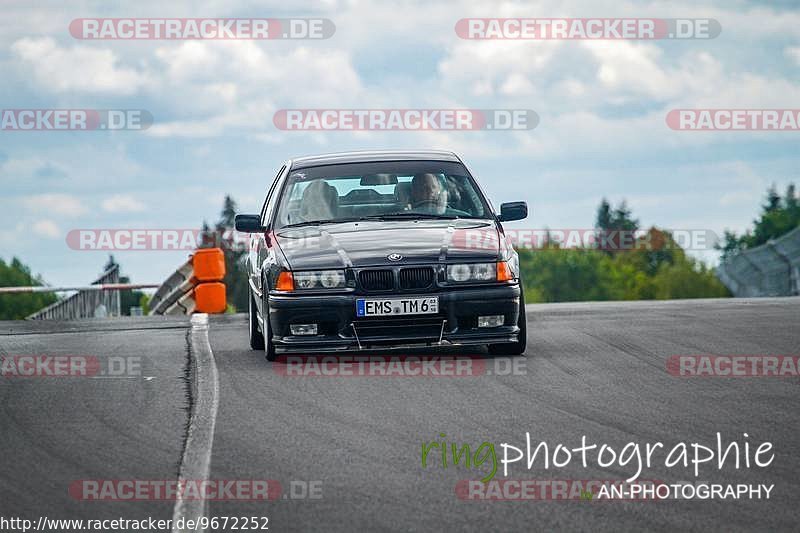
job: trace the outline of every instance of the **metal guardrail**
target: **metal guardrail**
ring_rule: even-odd
[[[59,319],[66,320],[80,318],[114,316],[119,316],[121,310],[119,290],[81,290],[76,293],[54,303],[30,315],[25,319],[34,320]],[[91,285],[119,284],[120,271],[119,265],[114,265],[94,281]]]
[[[204,248],[198,250],[161,285],[150,300],[150,315],[160,315],[191,314],[195,312],[210,313],[223,313],[226,309],[226,289],[223,281],[225,274],[225,259],[222,249],[216,248]]]
[[[787,296],[800,295],[800,226],[784,235],[763,245],[734,254],[721,263],[717,269],[717,275],[721,282],[727,286],[736,297]]]
[[[189,260],[180,267],[162,284],[151,298],[149,303],[150,309],[150,315],[165,314],[166,310],[172,307],[175,303],[179,299],[193,288],[193,264],[191,256]]]
[[[29,320],[39,320],[54,319],[67,320],[79,318],[121,316],[120,290],[144,288],[158,288],[150,301],[150,315],[164,315],[202,313],[224,313],[227,307],[226,288],[223,282],[225,274],[225,259],[223,250],[219,248],[204,248],[198,250],[161,285],[120,283],[119,265],[114,265],[88,286],[72,287],[29,286],[11,287],[0,287],[0,293],[25,293],[78,291],[26,317]],[[141,316],[142,308],[136,307],[137,312],[132,316]]]

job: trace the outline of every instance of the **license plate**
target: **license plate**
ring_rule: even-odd
[[[423,298],[361,299],[356,300],[357,317],[383,316],[428,314],[434,314],[438,313],[438,297],[427,297]]]

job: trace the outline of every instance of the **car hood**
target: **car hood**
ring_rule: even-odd
[[[289,264],[289,268],[296,270],[377,266],[462,261],[497,261],[500,247],[498,230],[493,220],[427,220],[405,221],[364,221],[284,229],[276,231],[274,235]],[[392,254],[402,255],[401,260],[391,261],[387,258]]]

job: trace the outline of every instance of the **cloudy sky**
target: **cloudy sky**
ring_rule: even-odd
[[[533,214],[520,228],[591,228],[597,204],[604,195],[615,203],[625,198],[644,226],[742,231],[757,214],[766,187],[798,181],[798,132],[682,132],[668,129],[665,114],[673,108],[800,108],[800,10],[788,2],[579,2],[575,1],[479,2],[375,2],[137,1],[133,2],[4,0],[0,20],[0,108],[54,108],[147,109],[156,123],[145,132],[0,132],[0,258],[19,257],[52,284],[86,283],[100,272],[106,253],[70,250],[64,238],[73,228],[191,228],[217,217],[225,193],[233,194],[242,211],[258,210],[269,181],[284,159],[299,155],[364,148],[445,148],[460,153],[495,202],[527,200]],[[69,35],[70,20],[87,17],[325,17],[337,26],[333,38],[317,41],[80,41]],[[643,17],[716,18],[723,33],[714,40],[608,41],[472,41],[459,39],[454,30],[456,20],[467,17]],[[471,108],[534,109],[541,123],[531,131],[389,132],[305,132],[276,130],[271,117],[280,108]],[[185,259],[186,252],[116,253],[125,270],[137,282],[160,282]]]

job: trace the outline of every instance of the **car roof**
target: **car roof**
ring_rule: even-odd
[[[432,160],[458,162],[462,161],[454,152],[441,150],[383,150],[379,151],[356,151],[325,154],[294,158],[287,161],[287,166],[292,169],[306,168],[321,165],[384,161],[410,161],[419,160],[428,161]]]

